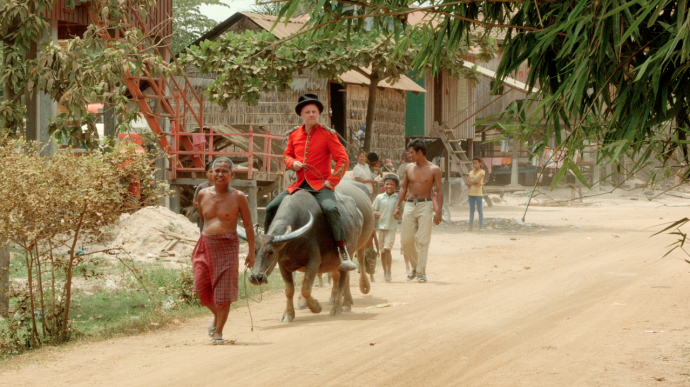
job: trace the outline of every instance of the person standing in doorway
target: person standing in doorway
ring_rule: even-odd
[[[418,282],[423,283],[427,282],[426,271],[427,257],[431,234],[432,222],[437,225],[442,221],[443,194],[441,182],[442,177],[440,168],[426,159],[426,145],[422,139],[414,139],[407,145],[412,162],[405,168],[405,174],[396,204],[395,215],[398,220],[402,216],[402,228],[401,237],[404,253],[408,256],[412,269],[407,277],[408,281],[418,278]],[[438,211],[434,212],[433,205],[433,191],[434,187],[437,193]],[[404,212],[399,208],[409,191],[409,195],[406,200]]]
[[[483,190],[483,183],[485,175],[485,171],[481,168],[482,162],[481,158],[473,158],[473,170],[468,175],[466,184],[469,188],[468,194],[470,210],[469,227],[469,231],[473,231],[473,226],[475,207],[477,209],[479,217],[479,229],[481,230],[483,226],[483,212],[482,208]]]

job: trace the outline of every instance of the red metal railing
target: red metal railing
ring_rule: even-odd
[[[254,162],[256,158],[263,163],[258,171],[266,173],[266,178],[270,180],[284,172],[285,166],[282,161],[283,155],[273,153],[273,141],[285,141],[285,137],[273,135],[269,131],[264,134],[254,132],[250,125],[248,133],[216,133],[209,127],[210,133],[203,133],[204,141],[191,150],[180,149],[180,145],[184,138],[194,144],[193,136],[198,136],[202,133],[188,133],[175,130],[171,133],[164,133],[170,138],[172,145],[171,155],[177,159],[181,156],[188,155],[201,160],[202,165],[215,158],[224,156],[229,157],[237,156],[242,157],[247,157],[248,162],[247,171],[247,178],[252,179],[254,172]],[[247,137],[248,149],[244,152],[214,151],[215,137]],[[172,169],[173,179],[177,177],[177,172],[204,172],[205,167],[199,167],[197,162],[194,166],[187,167],[177,163],[172,163]],[[254,138],[263,138],[263,148],[261,152],[254,151]],[[236,168],[239,173],[244,170]]]

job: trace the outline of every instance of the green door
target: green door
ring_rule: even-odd
[[[417,94],[407,91],[406,112],[406,118],[405,133],[406,137],[424,136],[425,134],[424,126],[425,122],[425,97],[424,93]],[[424,77],[416,78],[419,73],[417,72],[411,72],[408,76],[420,86],[424,88]]]

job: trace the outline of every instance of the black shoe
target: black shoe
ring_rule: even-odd
[[[349,271],[356,270],[357,266],[352,262],[347,251],[346,247],[344,245],[338,247],[341,264],[339,268],[340,271]]]
[[[417,273],[415,269],[413,269],[407,276],[407,280],[410,281],[416,278],[417,277]]]

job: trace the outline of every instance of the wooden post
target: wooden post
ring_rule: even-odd
[[[173,194],[169,197],[170,200],[169,209],[174,212],[179,214],[181,210],[180,204],[181,190],[181,186],[179,185],[171,185],[171,189],[173,190]]]
[[[448,204],[448,206],[452,205],[451,198],[451,185],[450,181],[451,173],[451,168],[452,164],[450,159],[450,155],[446,152],[446,156],[444,157],[445,173],[445,180],[443,186],[444,202]]]
[[[511,181],[510,186],[519,186],[519,165],[518,167],[519,159],[519,143],[517,139],[513,139],[512,142],[513,150],[512,154],[511,177]]]
[[[5,240],[0,240],[0,316],[5,317],[9,316],[9,272],[10,260],[9,247]]]
[[[248,202],[250,210],[251,218],[254,223],[259,223],[263,224],[263,222],[259,222],[258,215],[258,188],[256,184],[256,179],[251,181],[254,182],[253,186],[247,187],[248,197]]]

